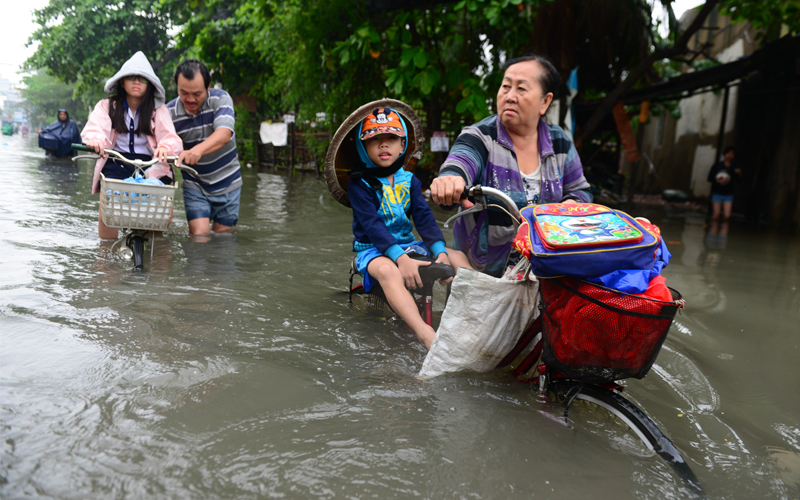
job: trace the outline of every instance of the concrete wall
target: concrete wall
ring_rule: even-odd
[[[641,149],[652,159],[657,175],[637,171],[635,182],[637,192],[656,193],[666,189],[679,189],[696,198],[709,197],[711,185],[706,180],[709,169],[716,161],[716,151],[723,109],[724,91],[713,92],[708,89],[700,89],[694,94],[678,102],[681,118],[676,120],[669,115],[652,118],[643,131]],[[749,23],[731,24],[729,19],[714,11],[704,23],[705,28],[715,27],[715,29],[702,29],[690,40],[689,48],[693,50],[708,44],[706,52],[723,64],[750,54],[755,50],[754,32]],[[727,116],[724,131],[723,148],[734,143],[739,87],[734,85],[729,91]],[[680,19],[685,28],[691,23],[696,14],[696,10],[690,10]]]
[[[731,145],[736,147],[736,158],[743,171],[744,181],[737,186],[734,201],[734,216],[743,216],[752,221],[791,231],[800,230],[800,91],[800,60],[788,60],[782,67],[754,72],[730,88],[727,115],[724,127],[723,147]],[[699,199],[708,198],[710,186],[706,179],[709,170],[715,162],[722,115],[724,91],[705,92],[701,90],[679,102],[681,117],[677,120],[668,115],[660,117],[653,116],[642,130],[641,150],[654,162],[655,175],[638,166],[632,179],[637,193],[657,193],[667,189],[680,189]],[[701,30],[693,40],[694,48],[708,42],[712,44],[710,52],[719,62],[729,62],[752,53],[755,48],[753,30],[748,24],[730,25],[725,18],[711,16],[705,25],[721,27],[716,30]],[[690,14],[680,20],[688,25],[694,17]]]

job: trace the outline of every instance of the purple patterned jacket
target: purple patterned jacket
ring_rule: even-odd
[[[454,143],[446,160],[440,168],[439,176],[456,175],[464,178],[467,186],[478,184],[502,190],[514,200],[521,210],[526,204],[524,189],[512,141],[497,115],[492,115],[474,125],[464,128]],[[593,198],[574,144],[560,127],[539,120],[538,143],[542,173],[541,203],[551,203],[571,199],[581,202],[591,202]],[[458,219],[454,226],[454,248],[465,252],[475,269],[499,277],[516,233],[509,217],[502,212],[491,210]]]

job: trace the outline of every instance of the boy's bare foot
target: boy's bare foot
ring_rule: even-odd
[[[436,333],[434,329],[426,324],[424,323],[425,331],[421,332],[417,332],[417,335],[420,341],[421,341],[428,351],[430,351],[432,343],[435,337]]]

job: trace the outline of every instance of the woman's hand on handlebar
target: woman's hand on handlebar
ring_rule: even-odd
[[[414,289],[421,288],[423,285],[421,278],[418,271],[419,267],[424,267],[430,265],[430,262],[422,261],[414,259],[404,254],[397,259],[396,263],[400,271],[406,288],[409,289]]]
[[[170,150],[165,147],[158,147],[154,152],[153,159],[158,159],[158,162],[165,163],[170,155]]]
[[[431,188],[431,195],[434,202],[438,204],[447,206],[461,203],[464,208],[469,208],[474,205],[467,200],[461,198],[467,185],[461,176],[439,176],[432,181]]]
[[[86,146],[92,149],[99,155],[104,158],[107,156],[104,150],[102,141],[98,140],[86,140],[85,143]]]

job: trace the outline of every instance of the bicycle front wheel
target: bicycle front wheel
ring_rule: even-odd
[[[140,235],[132,235],[129,241],[129,244],[133,253],[134,271],[142,271],[143,269],[144,241],[144,237]]]
[[[653,421],[636,406],[618,393],[597,385],[568,380],[559,380],[553,382],[558,392],[571,399],[579,399],[597,405],[617,417],[629,427],[642,441],[646,446],[667,461],[672,468],[685,483],[696,492],[701,492],[702,488],[693,472],[675,445],[663,433]]]

